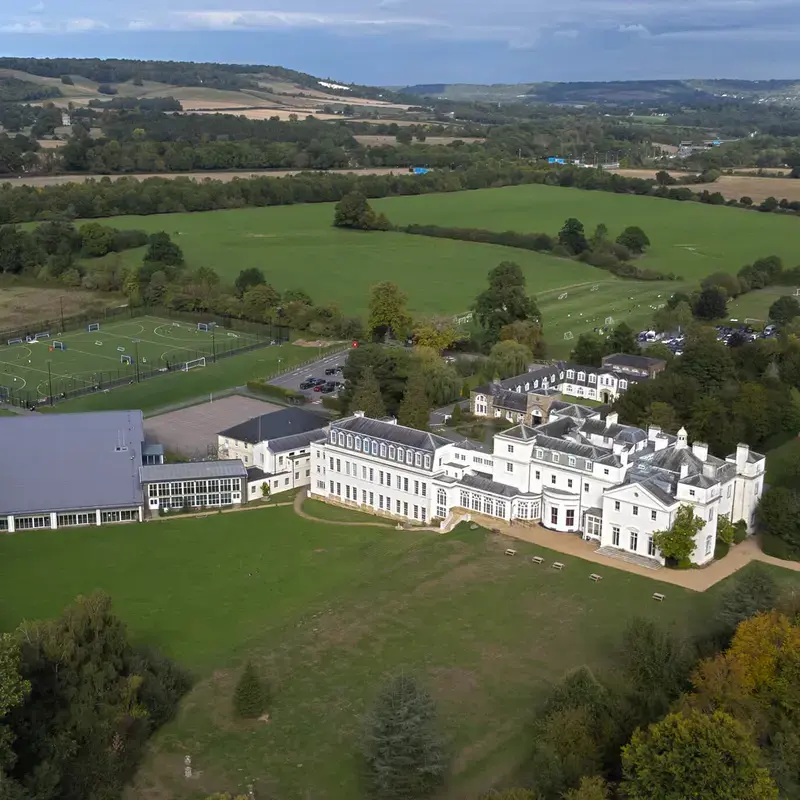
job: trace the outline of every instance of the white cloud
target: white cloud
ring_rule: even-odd
[[[291,11],[279,11],[198,11],[178,12],[172,13],[172,26],[220,30],[235,29],[251,29],[285,27],[295,27],[406,26],[435,25],[435,21],[419,18],[383,17],[374,16],[368,17],[346,14]]]
[[[553,36],[557,38],[572,39],[577,38],[580,34],[579,30],[573,29],[561,29],[554,32]]]

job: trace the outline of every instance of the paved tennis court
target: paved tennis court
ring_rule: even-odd
[[[166,450],[193,459],[204,458],[210,456],[217,458],[217,434],[221,431],[257,416],[280,410],[279,406],[251,398],[235,395],[145,419],[145,434],[164,446]]]

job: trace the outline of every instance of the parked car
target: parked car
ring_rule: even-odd
[[[324,384],[318,384],[313,387],[313,391],[316,392],[322,392],[324,389],[326,384],[322,383]]]
[[[313,388],[314,384],[313,379],[307,379],[301,382],[299,387],[301,390],[305,390]]]
[[[321,393],[328,394],[332,393],[336,391],[336,387],[329,383],[321,387],[318,387],[318,389]]]
[[[320,386],[325,384],[326,380],[322,378],[312,378],[311,381],[313,386]]]
[[[328,376],[337,374],[338,368],[336,367],[332,367],[330,368],[326,368],[324,374]]]

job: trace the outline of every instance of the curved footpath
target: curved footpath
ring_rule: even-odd
[[[634,573],[658,582],[671,584],[702,593],[754,561],[758,561],[800,573],[800,563],[778,559],[764,554],[754,536],[738,545],[733,546],[727,556],[702,569],[682,570],[663,569],[655,570],[604,556],[596,553],[596,545],[569,534],[560,534],[545,529],[537,525],[513,525],[491,518],[482,519],[476,515],[479,524],[503,535],[537,545],[596,564],[618,570]],[[381,522],[351,522],[320,519],[309,514],[302,509],[307,495],[305,490],[297,495],[294,501],[294,510],[297,515],[305,519],[323,524],[342,526],[373,527],[397,530],[397,526]],[[415,526],[413,530],[427,530],[441,533],[438,528],[419,528]]]

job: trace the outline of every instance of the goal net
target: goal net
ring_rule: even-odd
[[[568,298],[568,294],[569,293],[566,292],[562,293],[558,296],[558,300],[564,300]]]
[[[121,363],[124,364],[128,365],[132,365],[133,361],[132,357],[129,355],[123,355],[119,358],[121,358]]]
[[[564,340],[571,340],[575,337],[574,336],[572,331],[568,331],[564,333]]]
[[[92,323],[87,326],[87,332],[96,332],[100,330],[100,324],[98,323]]]
[[[605,318],[605,322],[604,323],[606,326],[610,326],[614,324],[614,318],[609,316],[610,317]]]
[[[188,371],[191,369],[199,367],[206,367],[206,357],[202,357],[196,359],[185,362],[183,367],[183,371]]]
[[[54,340],[52,344],[53,349],[58,350],[66,350],[66,347],[64,343],[60,341],[56,340]]]
[[[197,330],[203,332],[208,332],[212,330],[217,324],[212,322],[208,323],[198,322],[197,325]]]

